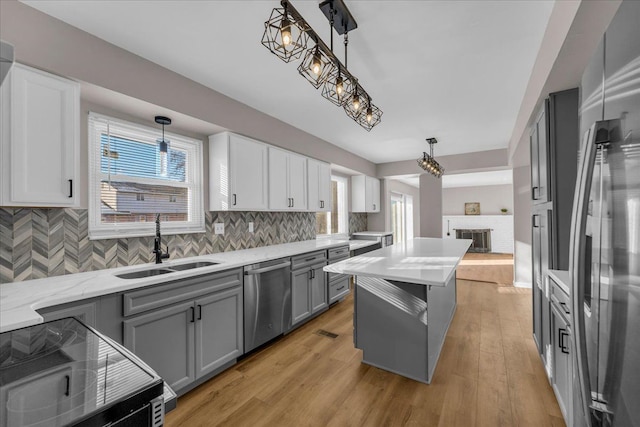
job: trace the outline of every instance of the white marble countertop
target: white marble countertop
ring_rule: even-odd
[[[180,264],[195,261],[208,261],[220,263],[216,265],[139,279],[124,279],[116,277],[116,274],[148,269],[156,264],[147,264],[66,275],[26,281],[0,284],[0,333],[44,322],[42,318],[35,310],[71,302],[134,289],[192,276],[226,270],[256,263],[350,244],[347,240],[319,239],[213,254],[165,261],[162,266],[169,267],[173,264]]]
[[[567,295],[571,296],[570,287],[571,289],[571,282],[569,272],[565,270],[548,270],[549,275],[562,289]]]
[[[376,240],[351,240],[349,241],[350,251],[352,251],[366,247],[376,245],[380,243]]]
[[[373,277],[426,285],[445,286],[454,273],[460,261],[465,254],[472,241],[467,239],[417,238],[402,242],[336,263],[324,267],[324,271],[328,272]]]
[[[354,236],[370,236],[381,237],[393,234],[391,231],[383,231],[385,232],[379,231],[365,231],[363,232],[356,232],[351,235]]]

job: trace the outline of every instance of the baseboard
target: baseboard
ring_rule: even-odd
[[[513,284],[514,287],[525,288],[532,288],[532,284],[529,282],[522,282],[514,281]]]

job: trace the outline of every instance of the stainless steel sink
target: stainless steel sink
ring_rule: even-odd
[[[174,265],[170,266],[169,268],[173,270],[180,271],[210,266],[219,264],[219,263],[207,261],[196,261],[198,262],[194,262]]]
[[[124,279],[137,279],[165,274],[175,272],[210,266],[220,264],[216,262],[204,261],[196,261],[198,262],[193,262],[162,267],[156,267],[149,269],[115,275],[117,277]]]
[[[115,276],[124,279],[136,279],[155,276],[170,273],[175,271],[168,268],[152,268],[154,269],[143,270],[127,273],[119,274]]]

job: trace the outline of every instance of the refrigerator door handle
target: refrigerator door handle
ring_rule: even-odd
[[[581,148],[582,152],[582,160],[579,166],[576,187],[576,193],[573,206],[571,231],[570,262],[569,271],[571,276],[572,292],[571,310],[572,314],[572,324],[574,328],[573,343],[580,395],[575,397],[580,400],[574,403],[582,406],[582,411],[586,425],[590,427],[590,408],[592,402],[586,348],[586,338],[584,312],[584,281],[590,279],[584,276],[583,262],[591,262],[591,260],[585,260],[586,252],[586,242],[584,238],[586,230],[587,210],[590,194],[591,178],[593,174],[596,151],[592,136],[598,127],[596,122],[584,137]]]

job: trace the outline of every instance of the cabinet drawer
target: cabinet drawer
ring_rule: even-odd
[[[342,247],[329,249],[328,252],[328,256],[329,260],[331,260],[335,262],[337,262],[336,258],[341,258],[348,257],[349,253],[349,246],[344,246]]]
[[[550,292],[550,297],[551,301],[558,309],[567,322],[570,322],[571,310],[571,303],[569,295],[565,293],[563,289],[549,276]]]
[[[326,260],[326,251],[318,251],[297,256],[291,258],[292,264],[292,270],[294,270]]]
[[[332,303],[341,298],[342,298],[350,293],[350,276],[344,275],[343,274],[343,278],[330,283],[329,288],[329,303]]]
[[[161,285],[149,287],[123,294],[123,313],[125,317],[178,302],[196,298],[199,296],[212,292],[222,290],[231,287],[242,285],[242,269],[236,269],[208,275],[172,281]]]

